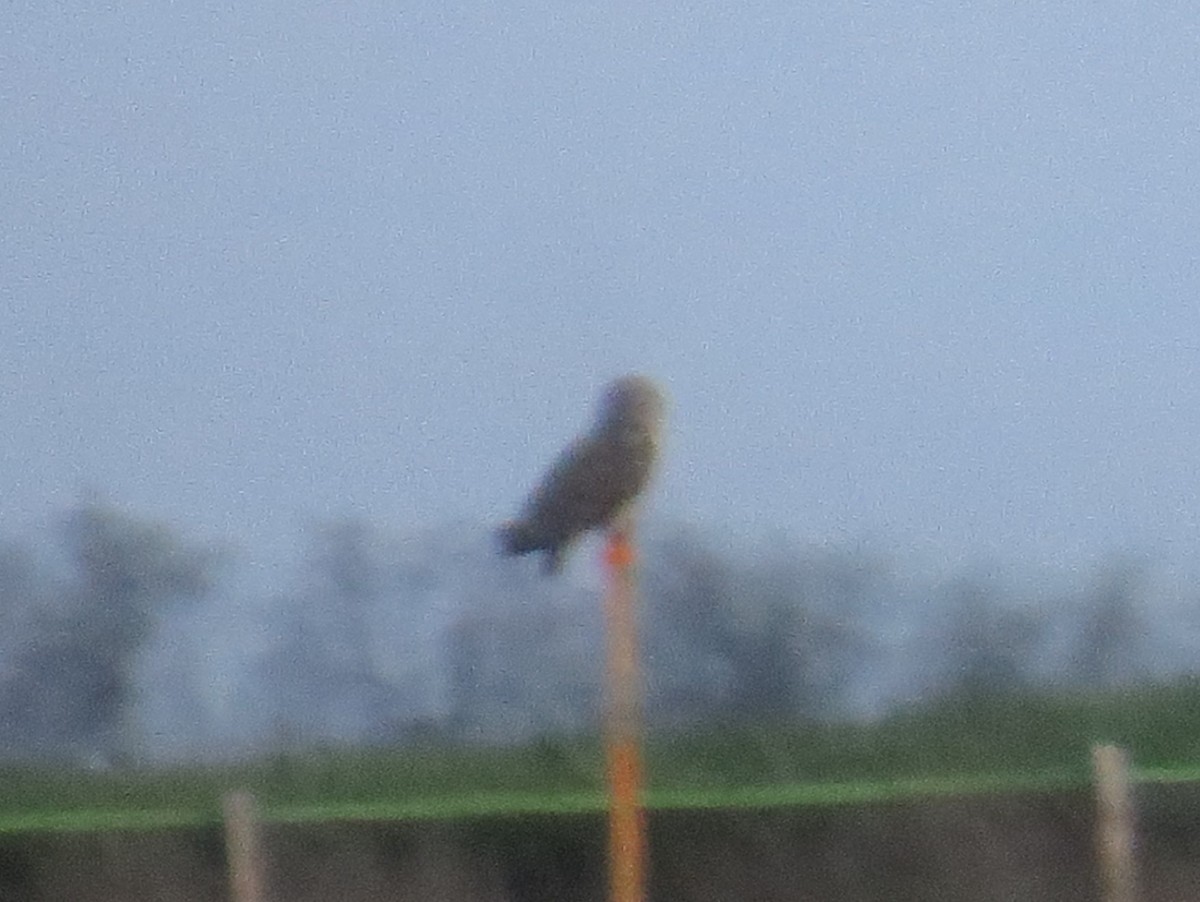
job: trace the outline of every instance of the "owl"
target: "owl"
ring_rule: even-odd
[[[593,427],[566,447],[529,497],[517,518],[500,526],[499,539],[502,552],[511,556],[543,551],[543,570],[549,574],[560,570],[569,547],[585,532],[610,526],[647,486],[658,455],[665,405],[663,395],[653,381],[641,375],[626,375],[608,384],[602,396]]]

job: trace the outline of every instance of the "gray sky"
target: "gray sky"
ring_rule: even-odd
[[[599,383],[632,367],[662,378],[673,398],[670,452],[652,506],[661,516],[834,541],[871,537],[924,554],[1065,563],[1119,548],[1193,564],[1198,550],[1200,416],[1200,18],[1193,2],[937,3],[390,3],[17,3],[0,27],[0,423],[0,532],[21,532],[95,488],[122,505],[253,546],[290,539],[308,518],[355,512],[394,527],[507,517],[560,444],[586,420]]]

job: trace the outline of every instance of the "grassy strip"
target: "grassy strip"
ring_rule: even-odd
[[[828,806],[898,802],[958,796],[1034,792],[1052,792],[1086,788],[1091,778],[1080,769],[1058,768],[1039,772],[928,777],[882,781],[831,782],[690,789],[660,789],[647,792],[646,808],[671,811]],[[332,803],[274,804],[263,809],[262,818],[266,823],[289,824],[344,822],[449,820],[506,817],[599,814],[608,804],[602,792],[565,793],[495,793],[415,799]],[[215,804],[203,808],[59,810],[0,815],[0,833],[141,830],[213,826],[220,822]],[[1134,768],[1132,778],[1139,784],[1200,783],[1200,765],[1189,764],[1175,767]]]
[[[650,790],[646,796],[646,807],[651,810],[745,809],[863,804],[937,797],[1012,792],[1043,792],[1078,788],[1087,785],[1087,778],[1075,772],[1062,770],[1028,774],[983,775],[887,781],[871,781],[673,790]],[[564,794],[500,794],[401,802],[324,805],[273,805],[263,813],[264,820],[274,823],[303,823],[341,821],[445,820],[536,815],[596,814],[605,811],[608,801],[602,793],[572,793]]]
[[[709,791],[683,790],[662,790],[648,793],[648,808],[663,810],[675,810],[829,806],[876,803],[957,796],[1000,793],[1047,792],[1079,788],[1087,785],[1087,778],[1076,771],[1057,769],[1037,773],[968,775],[875,781],[839,782],[749,787],[733,787]]]
[[[172,808],[168,809],[47,810],[0,815],[0,834],[49,833],[108,831],[146,831],[211,826],[219,823],[219,816],[213,811],[200,811],[193,809]]]
[[[877,781],[843,782],[649,791],[646,802],[650,810],[748,809],[866,804],[951,796],[1060,790],[1084,787],[1088,778],[1073,770],[1054,770],[1037,773],[976,775]],[[598,814],[607,807],[602,792],[581,793],[500,793],[395,801],[267,805],[261,815],[266,823],[289,824],[365,821],[447,820],[505,817]],[[145,810],[129,809],[28,812],[0,817],[0,833],[53,832],[109,830],[148,830],[215,825],[219,819],[212,805],[203,810],[175,808]],[[1200,768],[1192,767],[1183,772],[1190,778],[1200,774]]]
[[[1200,765],[1194,764],[1185,764],[1171,767],[1142,767],[1130,766],[1131,780],[1136,784],[1148,784],[1153,785],[1191,783],[1200,783]]]
[[[601,793],[519,794],[496,794],[423,799],[419,800],[332,804],[275,805],[265,808],[263,818],[266,822],[292,824],[343,821],[385,821],[448,820],[549,815],[595,814],[605,809],[606,801]]]
[[[949,699],[904,711],[876,724],[754,726],[653,739],[646,749],[651,784],[646,799],[652,809],[701,809],[860,804],[938,796],[1080,788],[1089,783],[1088,748],[1097,739],[1128,747],[1135,765],[1134,780],[1151,785],[1200,781],[1200,680],[1102,695],[1024,695]],[[596,813],[604,809],[603,753],[595,739],[544,741],[522,748],[496,749],[433,747],[378,751],[346,750],[283,756],[237,765],[140,771],[93,772],[12,767],[0,770],[0,832],[127,829],[143,830],[220,824],[219,801],[226,789],[240,787],[255,792],[268,822],[303,823],[336,820],[423,820]]]

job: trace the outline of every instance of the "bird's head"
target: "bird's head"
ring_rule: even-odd
[[[599,409],[598,428],[604,432],[634,430],[647,433],[655,438],[659,434],[665,411],[664,396],[653,380],[641,375],[633,374],[616,379],[607,386],[602,397]]]

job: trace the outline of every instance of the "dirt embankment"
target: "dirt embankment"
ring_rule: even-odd
[[[851,902],[917,900],[1089,902],[1098,898],[1093,875],[1091,799],[1086,793],[951,800],[905,804],[751,812],[658,813],[651,818],[651,897],[658,902],[726,902],[730,900]],[[356,824],[270,828],[265,833],[271,896],[277,902],[375,902],[381,900],[444,902],[602,902],[604,896],[604,825],[598,817],[505,819],[453,824]],[[0,839],[0,902],[216,902],[227,899],[222,836],[215,829],[158,832],[11,836]],[[1200,899],[1200,790],[1166,787],[1144,792],[1140,801],[1139,862],[1145,902]]]

